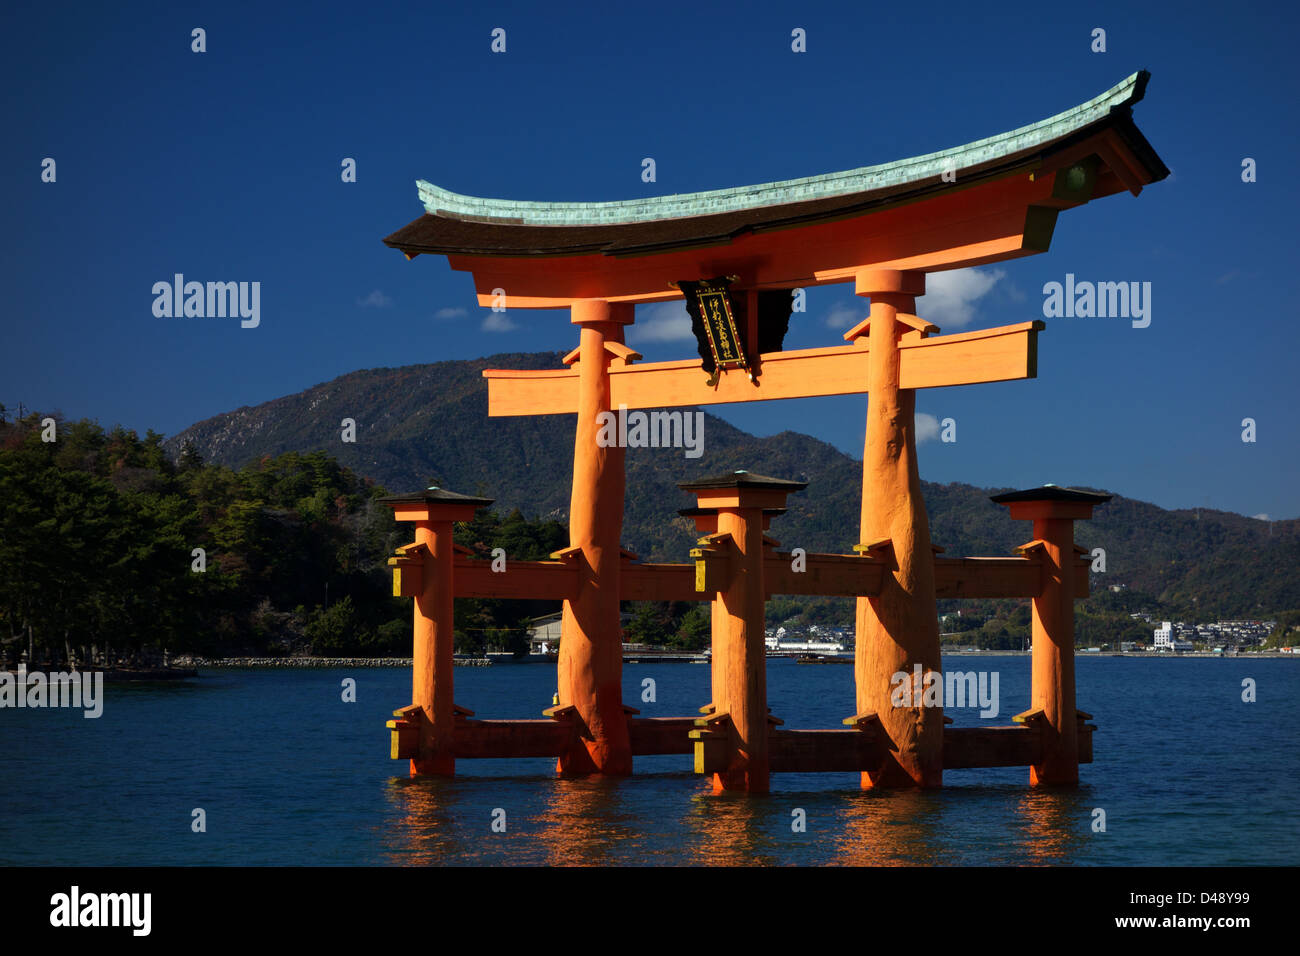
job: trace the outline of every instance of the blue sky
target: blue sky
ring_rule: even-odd
[[[1297,8],[1177,4],[1008,5],[746,4],[658,4],[502,5],[139,3],[113,7],[51,3],[6,11],[0,37],[5,119],[0,188],[8,251],[0,262],[0,401],[171,433],[207,416],[272,399],[358,369],[574,346],[566,313],[514,311],[495,323],[476,305],[470,278],[434,256],[408,261],[379,240],[421,213],[414,182],[419,177],[468,195],[544,200],[610,200],[748,184],[847,169],[955,146],[1043,118],[1091,98],[1142,67],[1153,75],[1135,119],[1173,173],[1135,198],[1123,193],[1062,214],[1049,253],[932,281],[917,311],[950,332],[1042,318],[1043,284],[1065,278],[1152,282],[1152,325],[1136,330],[1124,319],[1051,319],[1041,337],[1037,380],[922,391],[918,412],[957,421],[957,442],[921,444],[922,477],[984,485],[1077,484],[1102,487],[1169,507],[1212,507],[1281,519],[1300,516],[1296,227]],[[808,431],[860,457],[865,397],[717,406],[723,417],[753,432]],[[152,285],[180,272],[193,279],[261,282],[261,323],[154,317]],[[793,317],[787,348],[835,344],[863,304],[843,285],[810,290],[808,313]],[[641,310],[628,340],[651,360],[694,356],[662,306]],[[357,183],[341,182],[342,158],[357,159]],[[1242,158],[1257,160],[1258,182],[1241,182]],[[191,53],[192,28],[206,29],[207,53]],[[507,52],[490,52],[492,28],[506,29]],[[641,159],[656,159],[657,183],[641,182]],[[793,28],[807,31],[807,53],[790,51]],[[1106,29],[1106,53],[1090,51],[1093,28]],[[56,159],[56,182],[41,182],[43,158]],[[1245,417],[1257,421],[1257,442],[1240,440]],[[701,139],[698,128],[721,121],[725,134]]]

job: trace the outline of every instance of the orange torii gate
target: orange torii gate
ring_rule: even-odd
[[[1079,107],[1023,128],[959,148],[882,166],[761,186],[619,203],[532,203],[477,199],[419,183],[427,213],[384,241],[408,254],[438,253],[473,276],[481,305],[569,309],[580,336],[559,370],[487,370],[490,415],[577,413],[569,547],[546,562],[512,562],[504,575],[454,553],[451,524],[490,502],[437,490],[389,499],[398,519],[416,521],[417,539],[394,558],[396,593],[416,595],[414,703],[394,714],[394,756],[410,757],[415,773],[451,773],[455,757],[555,755],[562,773],[627,774],[637,753],[695,753],[697,771],[714,775],[715,789],[767,790],[771,771],[857,770],[864,786],[938,786],[944,768],[1029,765],[1034,783],[1074,783],[1078,762],[1091,760],[1091,732],[1074,705],[1072,598],[1087,592],[1087,569],[1074,550],[1072,524],[1107,497],[1051,487],[1000,497],[1015,518],[1033,519],[1035,539],[1015,558],[942,559],[932,549],[916,461],[915,389],[1035,377],[1040,320],[948,336],[915,313],[927,272],[982,264],[1047,250],[1058,212],[1125,189],[1135,193],[1169,173],[1130,118],[1149,78],[1143,71]],[[807,572],[795,573],[762,531],[799,484],[737,472],[681,486],[698,497],[697,526],[707,534],[693,564],[645,565],[620,547],[624,492],[624,449],[601,440],[602,424],[614,408],[661,408],[868,392],[860,534],[852,555],[807,555]],[[941,672],[935,598],[1024,596],[1034,598],[1033,707],[1008,728],[947,729],[941,707],[897,707],[890,701],[893,675]],[[451,594],[465,596],[558,598],[564,602],[556,705],[539,721],[477,721],[451,699]],[[857,596],[856,707],[847,731],[783,731],[766,710],[762,603],[772,592]],[[713,699],[698,718],[642,719],[622,703],[620,600],[713,600]],[[848,345],[787,351],[781,348],[793,288],[850,280],[871,305],[867,318],[845,334]],[[646,363],[622,341],[636,304],[686,295],[707,377],[695,361]]]

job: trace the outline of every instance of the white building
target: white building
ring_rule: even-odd
[[[1173,628],[1172,623],[1168,621],[1163,621],[1161,627],[1155,629],[1154,634],[1154,649],[1161,652],[1173,650]]]

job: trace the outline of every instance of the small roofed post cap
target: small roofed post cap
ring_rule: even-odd
[[[990,497],[993,502],[1001,504],[1028,501],[1062,501],[1100,505],[1112,499],[1111,495],[1069,488],[1065,488],[1049,483],[1038,488],[1009,492]]]
[[[737,470],[678,484],[680,489],[696,495],[699,507],[706,509],[718,509],[753,508],[762,509],[765,515],[785,507],[787,494],[807,488],[807,482],[786,480],[756,474],[743,470]]]
[[[1008,506],[1011,518],[1019,520],[1030,520],[1040,518],[1055,518],[1076,520],[1091,518],[1094,508],[1111,500],[1111,495],[1077,489],[1060,487],[1053,484],[1047,484],[1042,487],[1004,493],[990,497],[993,502]]]
[[[735,470],[679,484],[679,488],[689,492],[693,492],[717,489],[744,488],[791,492],[803,490],[807,487],[808,482],[794,481],[759,475],[745,470]]]
[[[492,505],[495,499],[458,494],[433,485],[421,491],[381,498],[380,502],[394,509],[396,521],[431,520],[438,518],[445,520],[471,520],[478,509]]]

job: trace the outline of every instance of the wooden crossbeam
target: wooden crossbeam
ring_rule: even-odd
[[[771,772],[836,772],[868,770],[878,764],[888,743],[870,722],[860,729],[840,730],[767,730]],[[471,759],[557,757],[576,729],[570,719],[555,719],[491,720],[463,719],[456,724],[453,747],[456,758]],[[996,727],[945,727],[943,756],[944,770],[1031,765],[1041,760],[1041,731],[1033,726],[1004,726]],[[697,754],[696,772],[711,773],[727,769],[727,731],[695,729],[691,717],[644,718],[629,716],[628,723],[633,755]],[[1080,763],[1092,763],[1092,726],[1081,724],[1079,740]],[[402,759],[412,755],[403,751]]]
[[[611,405],[631,409],[668,408],[805,397],[867,393],[869,346],[855,345],[765,353],[760,356],[761,376],[752,383],[744,373],[724,373],[715,388],[709,386],[697,360],[622,365],[610,369]],[[900,341],[901,387],[907,389],[936,387],[1031,378],[1036,377],[1037,335],[1045,323],[1036,321],[972,332],[908,339]],[[579,372],[575,369],[529,371],[488,369],[482,373],[489,383],[489,416],[568,414],[577,412]]]
[[[625,564],[620,570],[619,592],[621,600],[636,601],[707,601],[713,597],[712,593],[697,592],[695,588],[696,566],[692,564]]]
[[[629,718],[629,732],[632,755],[675,754],[692,754],[694,750],[693,741],[689,738],[690,731],[694,729],[694,719],[690,717],[640,718]]]
[[[1040,732],[1037,728],[1016,726],[961,728],[945,727],[943,741],[943,766],[945,770],[990,767],[1026,766],[1040,762],[1042,750]]]
[[[878,766],[884,751],[880,734],[874,727],[858,730],[769,730],[768,741],[770,772],[817,772],[862,771]]]
[[[516,757],[557,757],[568,743],[574,730],[570,722],[547,719],[528,720],[481,720],[465,721],[456,727],[453,738],[454,757],[470,759]]]
[[[936,598],[983,598],[1036,597],[1041,593],[1043,581],[1043,561],[1040,553],[1030,557],[1008,557],[934,558]]]
[[[893,559],[887,554],[806,554],[804,572],[794,571],[789,552],[769,552],[764,559],[765,595],[875,596]],[[732,560],[729,538],[711,540],[712,548],[693,549],[694,563],[643,564],[625,560],[619,572],[620,598],[629,601],[707,601],[730,585]],[[934,558],[936,597],[961,599],[1035,597],[1042,591],[1045,560],[1041,548],[1027,547],[1022,557]],[[534,561],[509,561],[504,572],[493,572],[489,561],[456,556],[454,596],[472,598],[565,600],[575,594],[577,565],[572,560]],[[1075,565],[1075,594],[1086,597],[1089,583],[1089,561],[1081,557]]]
[[[878,766],[890,744],[876,728],[869,726],[860,730],[768,730],[769,771],[775,773],[864,771]],[[945,728],[943,738],[943,768],[947,770],[1018,766],[1029,766],[1041,760],[1041,732],[1035,728],[1016,726]],[[726,771],[730,757],[724,735],[710,736],[710,732],[696,730],[694,734],[697,773],[712,773]],[[1080,736],[1080,763],[1092,763],[1091,730]]]
[[[454,567],[454,589],[456,597],[482,598],[563,600],[574,595],[577,581],[577,564],[567,561],[507,561],[506,570],[493,573],[490,561],[458,558]]]
[[[852,555],[808,554],[805,559],[806,571],[793,571],[790,553],[778,553],[765,558],[763,573],[764,586],[768,596],[775,594],[840,596],[871,596],[879,593],[886,567],[885,561],[872,557]]]

